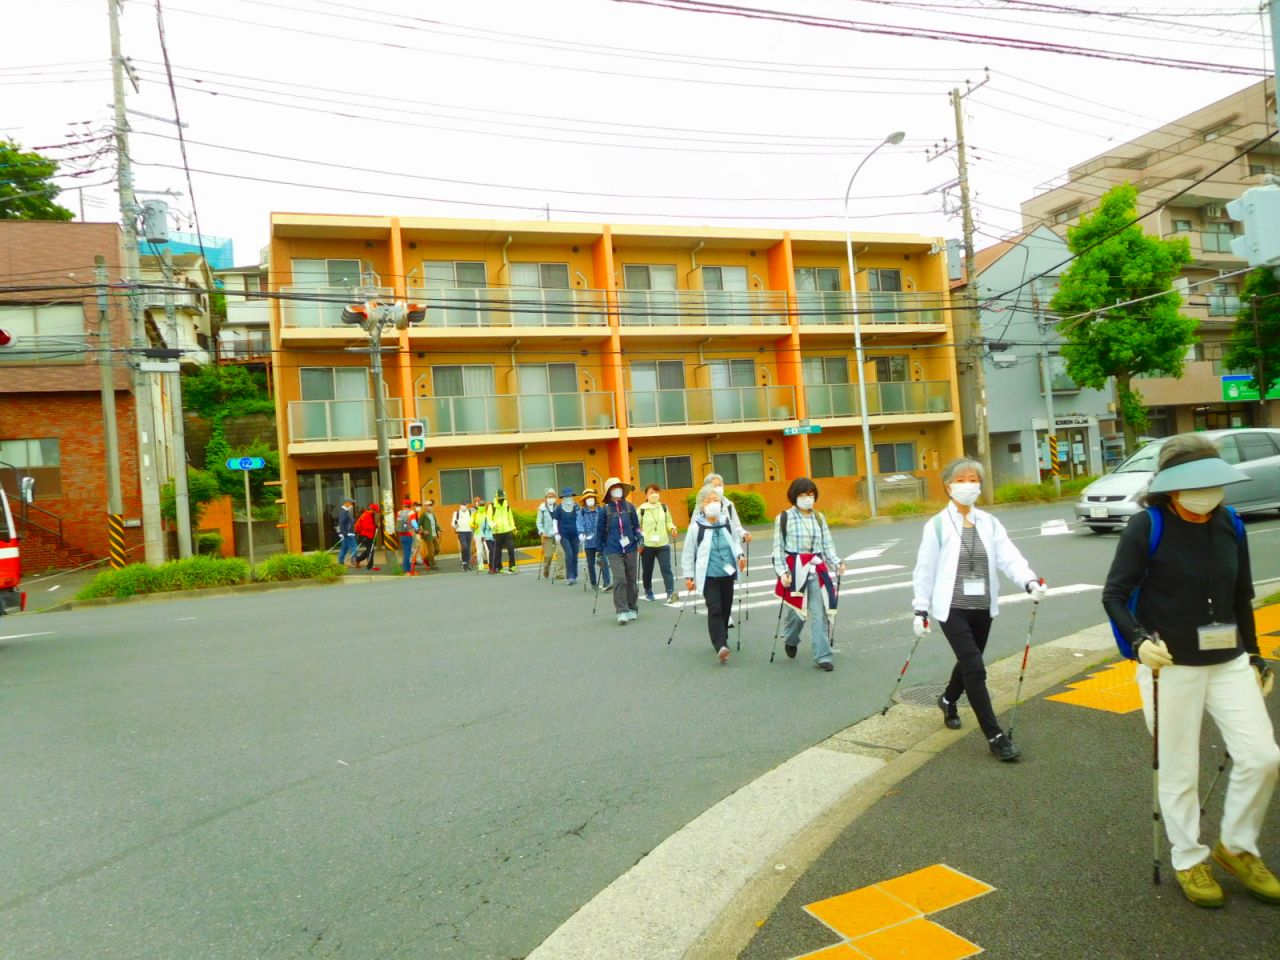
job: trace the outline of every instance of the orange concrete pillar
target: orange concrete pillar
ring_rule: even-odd
[[[299,496],[296,466],[289,452],[289,421],[288,398],[298,395],[283,384],[284,377],[293,376],[297,366],[291,362],[273,362],[269,375],[273,382],[273,392],[276,399],[276,419],[278,446],[280,454],[280,478],[279,497],[285,501],[282,521],[286,551],[296,553],[301,551],[301,535],[299,519]],[[276,292],[292,281],[291,272],[286,278],[284,265],[290,262],[287,242],[273,236],[271,241],[269,259],[271,267],[268,277],[268,289]],[[279,361],[284,361],[286,356],[282,351],[282,301],[272,298],[270,302],[270,333],[273,355]]]
[[[410,337],[409,329],[399,331],[396,365],[399,392],[404,418],[408,419],[416,417]],[[393,216],[390,223],[389,247],[393,286],[395,299],[402,302],[407,300],[407,282],[404,264],[404,248],[400,219]],[[401,495],[417,501],[421,491],[420,472],[420,455],[409,453],[405,460],[406,469]]]
[[[778,384],[791,386],[794,391],[796,419],[804,419],[807,415],[803,384],[800,333],[800,318],[798,314],[794,267],[790,233],[784,233],[783,240],[769,249],[767,256],[769,289],[785,292],[790,320],[790,333],[774,342],[778,374]],[[783,437],[784,472],[787,479],[809,475],[808,435]]]
[[[605,390],[613,391],[618,438],[609,442],[608,454],[610,474],[631,483],[627,413],[617,289],[610,227],[605,225],[601,236],[593,246],[593,286],[604,293],[610,336],[602,345],[602,377]]]

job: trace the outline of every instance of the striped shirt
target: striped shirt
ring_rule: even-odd
[[[989,576],[989,562],[987,553],[981,539],[977,535],[976,527],[971,526],[963,528],[961,536],[961,548],[952,598],[952,607],[963,609],[988,609],[990,605]],[[982,591],[981,595],[965,595],[964,582],[971,579],[981,580]]]

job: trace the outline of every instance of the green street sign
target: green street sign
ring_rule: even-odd
[[[806,434],[820,434],[823,430],[821,424],[809,424],[804,426],[788,427],[784,428],[784,436],[792,436]]]
[[[1222,387],[1222,395],[1224,402],[1258,402],[1261,398],[1258,389],[1252,385],[1252,377],[1248,375],[1225,375],[1221,377]],[[1273,382],[1267,394],[1267,399],[1280,399],[1280,380]]]

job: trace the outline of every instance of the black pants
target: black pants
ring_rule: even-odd
[[[992,625],[992,619],[988,610],[952,608],[948,620],[939,623],[942,631],[958,660],[943,695],[949,704],[955,704],[962,692],[966,695],[984,733],[989,739],[1001,732],[986,684],[986,672],[983,657]]]
[[[736,576],[709,577],[705,579],[703,595],[707,605],[709,634],[713,647],[717,652],[728,645],[728,623],[732,609],[734,588]]]
[[[642,580],[645,593],[652,593],[652,578],[655,561],[658,562],[666,592],[671,595],[674,588],[674,583],[671,565],[671,545],[659,547],[645,547],[641,555]]]
[[[509,558],[509,569],[515,570],[516,564],[514,537],[514,533],[509,531],[504,533],[496,533],[493,542],[493,547],[490,558],[491,569],[500,570],[502,566],[501,561],[501,554],[505,548]]]
[[[459,543],[462,570],[466,570],[470,568],[473,535],[470,531],[456,531],[457,538]]]

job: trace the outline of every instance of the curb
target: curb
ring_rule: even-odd
[[[144,594],[128,597],[107,597],[68,601],[37,611],[42,614],[71,611],[77,609],[102,607],[134,603],[163,602],[210,597],[226,596],[244,593],[257,593],[275,590],[334,585],[344,582],[342,576],[329,580],[261,581],[237,585],[182,591],[170,591]]]

